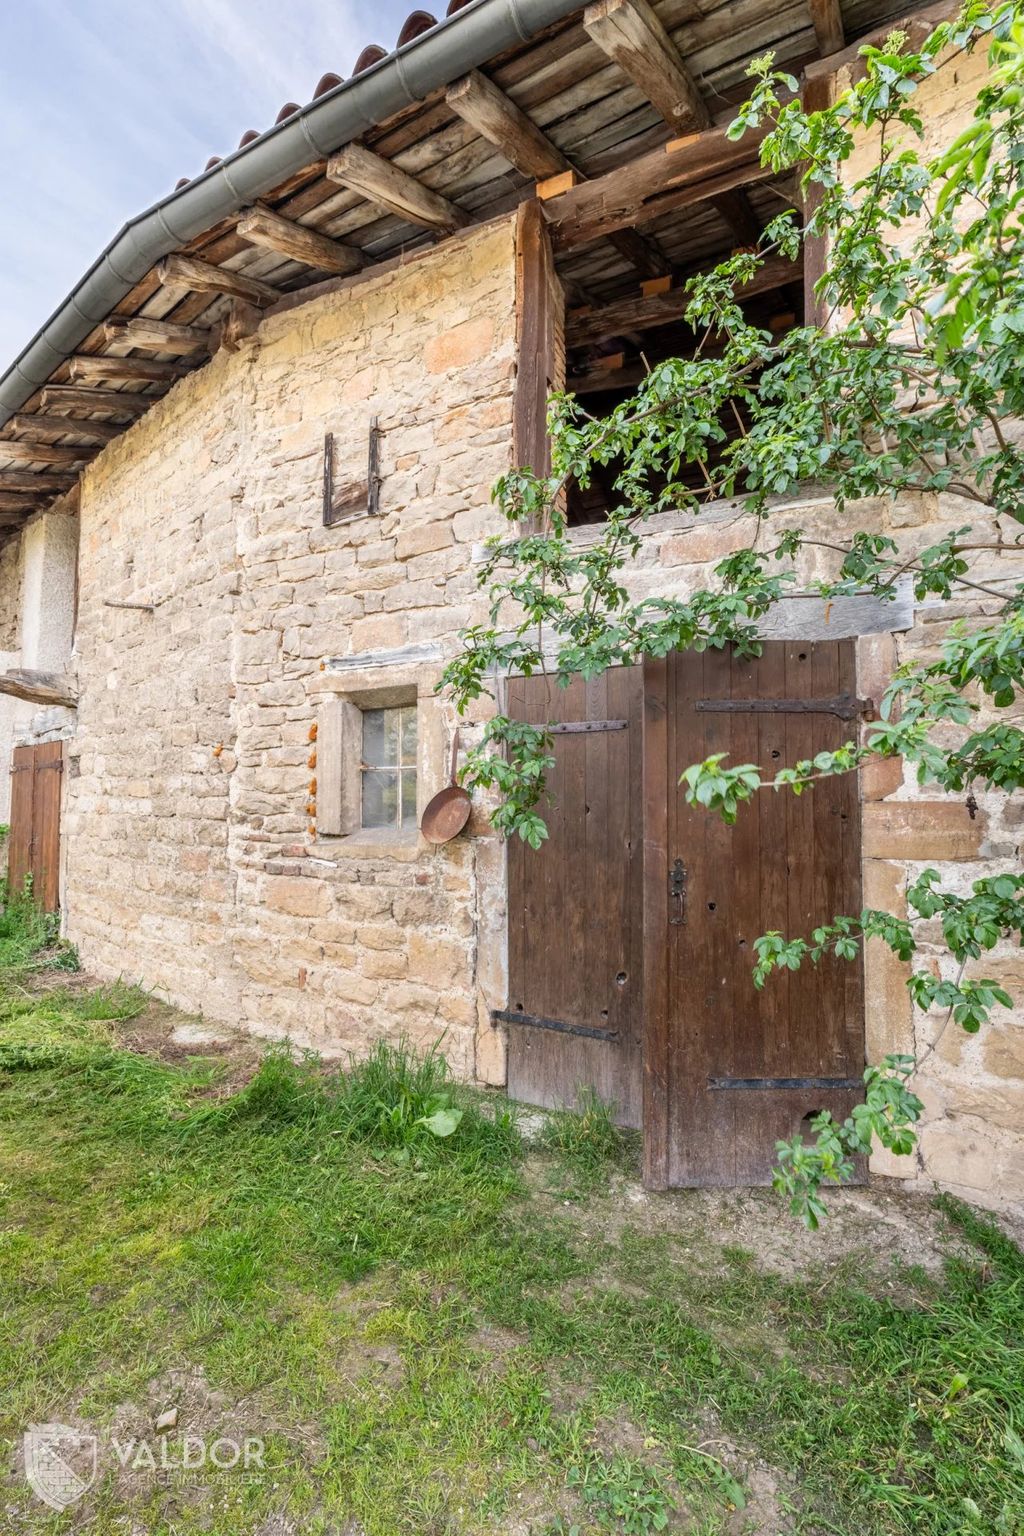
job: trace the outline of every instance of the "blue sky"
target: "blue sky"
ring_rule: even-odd
[[[266,128],[286,100],[307,101],[323,72],[348,75],[362,47],[370,41],[393,47],[411,0],[98,0],[5,0],[0,5],[0,141],[5,145],[4,194],[0,207],[0,374],[4,371],[124,221],[168,192],[180,176],[199,172],[211,154],[229,152],[247,127]]]

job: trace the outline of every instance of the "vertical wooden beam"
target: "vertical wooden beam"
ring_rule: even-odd
[[[513,405],[513,460],[515,467],[527,467],[542,475],[550,470],[550,449],[546,421],[548,395],[560,383],[562,322],[560,292],[548,230],[540,202],[532,201],[519,205],[516,226],[516,312],[517,366]]]
[[[827,240],[823,237],[813,237],[804,242],[804,325],[822,326],[827,318],[826,304],[816,293],[816,287],[825,272],[828,254]],[[834,98],[835,76],[825,76],[804,81],[803,103],[805,111],[812,112],[823,110],[829,106]],[[819,185],[810,183],[804,201],[804,223],[811,218],[820,202],[822,193]]]
[[[823,57],[843,49],[845,45],[845,33],[840,0],[808,0],[809,9],[817,40],[820,53]]]

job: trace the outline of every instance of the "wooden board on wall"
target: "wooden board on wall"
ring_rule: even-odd
[[[56,911],[59,905],[60,811],[64,744],[58,741],[14,748],[12,762],[12,783],[8,875],[10,890],[18,894],[24,889],[26,877],[31,876],[33,897],[45,911]]]
[[[641,1125],[642,893],[641,734],[642,672],[636,668],[614,669],[586,684],[578,678],[564,691],[549,677],[509,680],[508,713],[532,723],[603,723],[604,729],[560,732],[553,737],[555,765],[539,808],[550,830],[547,842],[536,852],[515,838],[508,850],[509,1027],[508,1088],[511,1097],[549,1107],[572,1107],[583,1085],[615,1105],[620,1124]]]

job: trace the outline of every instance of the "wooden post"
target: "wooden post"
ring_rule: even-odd
[[[513,409],[513,465],[530,468],[542,476],[550,470],[550,447],[547,431],[547,403],[549,392],[561,382],[562,301],[548,232],[540,203],[532,200],[519,206],[516,227],[516,301],[517,365]]]
[[[804,243],[804,325],[823,326],[827,315],[825,302],[816,294],[816,286],[826,269],[828,246],[825,237],[814,237]],[[805,111],[811,112],[823,110],[831,104],[834,94],[835,76],[831,75],[804,81],[803,102]],[[821,200],[821,187],[812,182],[808,188],[804,203],[805,222],[812,217]]]

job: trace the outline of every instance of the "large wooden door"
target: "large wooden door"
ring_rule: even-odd
[[[801,937],[834,915],[860,912],[860,811],[855,775],[824,779],[804,793],[761,791],[729,828],[714,814],[689,808],[677,780],[688,765],[723,752],[732,764],[751,762],[770,772],[851,740],[856,712],[853,642],[767,642],[760,659],[743,661],[728,651],[675,654],[645,667],[645,1156],[647,1181],[653,1185],[742,1185],[769,1182],[777,1140],[799,1134],[806,1117],[825,1107],[844,1118],[858,1099],[865,1058],[861,964],[833,960],[771,976],[760,993],[751,980],[754,938],[770,930]]]
[[[17,895],[24,890],[26,877],[31,876],[33,898],[44,910],[53,911],[59,907],[59,877],[61,778],[63,766],[63,743],[59,741],[14,748],[11,775],[11,813],[8,868],[9,889]]]
[[[554,765],[540,809],[548,825],[549,838],[536,852],[514,838],[508,848],[509,1008],[499,1016],[509,1025],[508,1088],[511,1097],[549,1107],[573,1107],[580,1087],[589,1087],[614,1106],[619,1123],[637,1127],[641,1124],[642,998],[642,670],[638,668],[612,670],[586,684],[577,677],[565,691],[547,676],[508,681],[508,713],[532,723],[557,722],[553,740]]]

